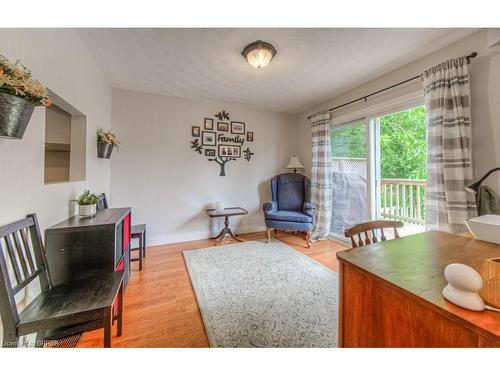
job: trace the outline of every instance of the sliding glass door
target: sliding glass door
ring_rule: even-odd
[[[419,106],[400,111],[356,121],[332,127],[331,136],[333,175],[331,235],[341,240],[347,240],[344,236],[345,229],[362,222],[378,219],[399,220],[405,224],[400,233],[402,236],[425,231],[426,142],[426,134],[425,107]]]

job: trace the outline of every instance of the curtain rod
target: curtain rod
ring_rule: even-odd
[[[413,77],[392,85],[379,90],[358,98],[350,101],[338,106],[330,108],[328,111],[330,112],[341,108],[357,102],[363,100],[365,101],[370,97],[380,93],[401,85],[409,82],[419,78],[422,76],[420,75]],[[478,52],[472,52],[472,53],[466,56],[465,56],[467,60],[467,64],[471,63],[470,62],[470,59],[474,58],[478,56]],[[308,120],[313,116],[311,115],[307,117]]]

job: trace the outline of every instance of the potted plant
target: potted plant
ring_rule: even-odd
[[[110,131],[105,131],[101,128],[97,128],[97,154],[98,158],[102,158],[109,159],[113,150],[114,146],[119,150],[120,143],[115,134]]]
[[[99,196],[95,194],[90,192],[89,190],[85,190],[84,193],[79,196],[75,201],[79,206],[79,215],[83,217],[91,217],[95,215],[97,211],[97,207],[96,205],[100,200]]]
[[[49,97],[47,88],[40,84],[37,80],[33,79],[29,70],[21,64],[19,60],[14,63],[9,62],[4,56],[0,55],[0,137],[7,138],[22,139],[32,114],[35,106],[42,106],[49,107],[51,104]]]

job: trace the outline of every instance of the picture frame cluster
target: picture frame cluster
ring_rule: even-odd
[[[244,155],[244,159],[249,162],[254,154],[248,146],[243,153],[242,148],[245,142],[250,143],[254,141],[254,131],[247,131],[246,123],[241,121],[231,121],[229,113],[224,110],[213,115],[216,119],[212,117],[205,117],[201,126],[199,125],[192,125],[191,130],[191,135],[194,139],[191,142],[191,148],[198,153],[208,158],[208,161],[219,163],[220,169],[220,176],[225,176],[225,165],[227,162],[240,160]]]

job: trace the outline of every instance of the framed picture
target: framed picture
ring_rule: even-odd
[[[214,120],[211,118],[205,118],[204,121],[204,129],[207,130],[213,130],[214,126]]]
[[[205,149],[205,156],[210,157],[215,157],[216,155],[216,150],[214,149]]]
[[[232,121],[231,124],[231,133],[234,134],[245,134],[245,124],[244,122],[240,122]]]
[[[252,132],[247,132],[246,140],[250,142],[253,142],[254,137],[254,133]]]
[[[207,146],[215,146],[216,144],[216,132],[204,131],[202,133],[202,145]]]
[[[217,125],[217,130],[219,131],[228,132],[229,130],[229,124],[225,122],[218,122]]]
[[[241,156],[241,146],[233,145],[219,145],[218,148],[218,156],[223,157],[229,157],[240,158]]]
[[[200,135],[200,127],[198,126],[192,126],[192,137],[199,137]]]

